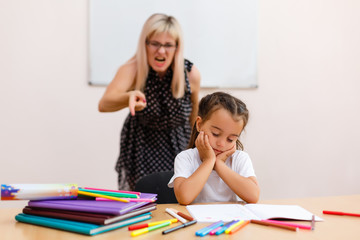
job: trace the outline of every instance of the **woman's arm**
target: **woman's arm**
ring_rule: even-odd
[[[99,103],[98,108],[100,112],[112,112],[120,110],[128,106],[133,116],[135,113],[135,109],[140,110],[146,106],[145,95],[141,92],[136,90],[132,90],[135,84],[136,68],[136,63],[134,60],[130,60],[129,62],[121,66],[118,70],[114,78],[111,83],[107,87],[105,92]]]
[[[217,160],[215,166],[215,170],[218,174],[234,193],[240,197],[240,198],[249,203],[256,203],[259,199],[260,190],[257,182],[256,177],[250,176],[252,177],[244,177],[240,175],[227,166],[223,160]]]
[[[191,91],[192,113],[191,111],[190,118],[190,125],[191,127],[194,125],[196,117],[197,117],[198,109],[198,104],[199,94],[200,88],[201,76],[199,71],[195,65],[193,65],[191,69],[191,73],[190,71],[188,75]]]

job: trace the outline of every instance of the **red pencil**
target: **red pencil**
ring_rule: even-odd
[[[324,210],[323,213],[324,214],[340,215],[353,216],[360,217],[360,214],[353,213],[349,213],[336,211],[330,211]]]
[[[180,212],[175,209],[171,208],[171,210],[180,216],[184,218],[189,221],[193,221],[194,219],[192,217]]]
[[[128,230],[135,230],[149,227],[161,224],[165,222],[175,223],[179,221],[176,219],[167,219],[169,220],[165,220],[153,222],[147,223],[136,225],[132,225],[128,227]]]

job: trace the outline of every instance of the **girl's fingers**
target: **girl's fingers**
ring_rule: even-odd
[[[226,151],[225,151],[217,156],[218,159],[224,161],[236,151],[236,145],[233,145],[235,146],[230,149]]]
[[[205,135],[204,138],[204,143],[206,148],[211,150],[212,148],[209,142],[209,138],[208,135]]]
[[[231,147],[231,149],[227,151],[227,155],[229,156],[233,154],[236,150],[236,143],[233,147],[232,149]]]
[[[202,148],[203,142],[202,144],[203,140],[203,133],[204,132],[200,131],[196,139],[195,144],[198,149],[201,148]]]

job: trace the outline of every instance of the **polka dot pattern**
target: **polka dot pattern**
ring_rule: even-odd
[[[186,85],[186,90],[184,95],[181,99],[176,99],[172,96],[171,85],[173,70],[169,68],[162,80],[155,71],[150,68],[144,91],[147,103],[147,107],[141,111],[137,111],[135,116],[128,115],[126,119],[121,133],[120,148],[120,154],[116,166],[116,170],[119,174],[118,179],[119,189],[128,190],[134,190],[136,182],[142,177],[155,172],[173,170],[174,160],[177,154],[187,148],[191,130],[189,119],[192,108],[190,84],[186,73],[184,70]],[[189,61],[185,59],[185,69],[190,72],[193,64]]]

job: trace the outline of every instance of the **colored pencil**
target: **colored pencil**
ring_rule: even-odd
[[[176,218],[183,223],[186,223],[187,221],[187,220],[183,218],[168,208],[166,208],[165,211],[172,216]]]
[[[215,232],[215,235],[219,235],[226,231],[226,229],[230,227],[232,225],[240,221],[238,220],[234,220],[230,222],[223,226],[222,228]]]
[[[330,211],[324,210],[323,213],[324,214],[340,215],[351,216],[360,217],[360,214],[354,213],[341,212],[337,211]]]
[[[126,193],[113,192],[107,191],[94,190],[84,189],[80,189],[82,188],[78,189],[83,192],[88,192],[98,194],[100,194],[113,197],[124,198],[132,198],[136,199],[139,198],[139,195]]]
[[[134,225],[128,227],[129,232],[130,231],[139,229],[153,226],[166,222],[171,221],[169,222],[174,223],[178,222],[178,219],[174,218],[175,219],[171,219],[159,221],[142,224]]]
[[[214,229],[209,232],[210,235],[215,235],[217,231],[218,231],[223,227],[221,226],[218,227]]]
[[[78,195],[79,194],[87,196],[96,197],[100,197],[109,199],[122,202],[128,202],[130,201],[121,198],[113,197],[100,194],[86,192],[80,191],[78,191]]]
[[[230,234],[232,234],[236,232],[247,225],[247,224],[251,221],[247,220],[245,221],[241,224],[232,229],[229,233]]]
[[[186,227],[194,224],[198,222],[195,220],[188,222],[185,223],[172,228],[170,228],[162,232],[162,234],[167,234],[172,232]]]
[[[299,224],[284,222],[285,221],[269,220],[262,220],[266,222],[275,223],[287,226],[298,227],[296,228],[311,230],[312,228],[312,226]]]
[[[286,229],[286,230],[297,231],[298,228],[290,226],[281,225],[276,223],[272,223],[259,220],[251,220],[251,223],[259,224],[261,225],[270,226]]]
[[[228,227],[225,231],[225,234],[229,234],[230,232],[231,231],[238,226],[244,223],[244,220],[241,220],[237,222]]]
[[[312,215],[311,228],[311,230],[315,230],[315,215]]]
[[[224,224],[224,222],[223,221],[220,221],[216,222],[212,224],[197,231],[196,231],[195,235],[198,236],[206,236],[211,231],[214,229],[218,228],[219,226],[223,226]]]
[[[135,198],[137,199],[133,198],[123,198],[121,199],[128,200],[130,202],[155,202],[155,200],[153,199],[149,199]],[[100,201],[113,201],[110,199],[102,198],[98,197],[97,196],[95,200]]]
[[[187,215],[183,213],[178,211],[178,210],[171,208],[169,209],[171,210],[177,214],[185,219],[190,220],[188,221],[193,221],[194,220],[193,217]]]
[[[134,237],[151,231],[164,227],[168,226],[172,223],[169,221],[156,225],[146,228],[139,229],[132,232],[131,235],[132,236]]]
[[[141,193],[139,192],[130,191],[120,190],[113,190],[105,189],[95,188],[85,187],[81,187],[84,189],[94,190],[105,191],[114,192],[125,193],[132,194],[141,195]]]

